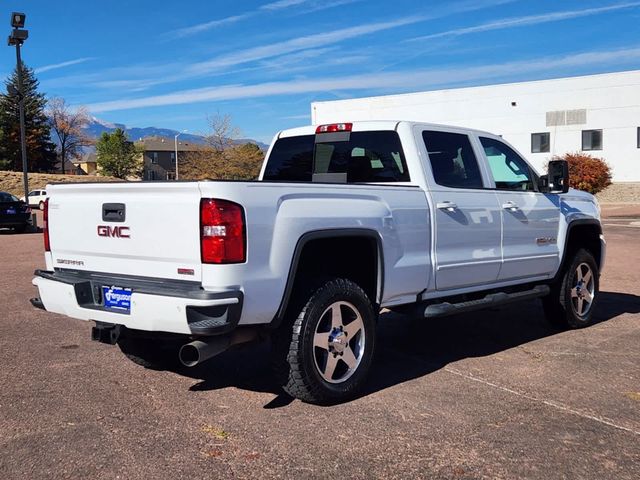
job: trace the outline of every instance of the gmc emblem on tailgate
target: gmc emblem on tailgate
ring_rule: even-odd
[[[123,226],[119,226],[97,225],[97,232],[98,236],[104,237],[121,238],[130,238],[129,227]]]

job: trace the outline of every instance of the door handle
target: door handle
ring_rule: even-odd
[[[456,203],[448,201],[444,201],[436,204],[437,209],[443,209],[449,211],[453,211],[458,208]]]
[[[508,210],[513,211],[517,211],[520,209],[519,208],[515,203],[511,201],[508,201],[502,204],[502,208]]]

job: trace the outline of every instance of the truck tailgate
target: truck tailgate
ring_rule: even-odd
[[[133,182],[129,183],[105,183],[54,185],[48,187],[49,203],[48,207],[50,244],[53,266],[59,268],[148,277],[201,281],[199,208],[200,192],[197,182],[159,182],[149,183]]]

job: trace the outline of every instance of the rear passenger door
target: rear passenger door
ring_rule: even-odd
[[[489,180],[486,171],[480,166],[470,138],[466,133],[416,127],[426,152],[427,163],[425,168],[429,185],[428,193],[435,208],[434,220],[435,238],[435,274],[437,291],[488,284],[496,282],[501,264],[501,214],[495,191],[484,188]]]
[[[480,136],[480,140],[496,190],[502,213],[503,233],[503,264],[499,274],[499,280],[509,280],[548,275],[556,271],[559,263],[559,250],[557,242],[560,214],[558,195],[537,192],[536,180],[532,170],[525,160],[513,149],[499,139]]]

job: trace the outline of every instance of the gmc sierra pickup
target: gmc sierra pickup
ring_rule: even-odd
[[[541,298],[549,321],[571,328],[589,326],[598,297],[599,276],[605,259],[605,242],[601,231],[599,206],[592,195],[568,188],[567,163],[553,160],[542,177],[501,137],[480,131],[411,122],[372,121],[303,127],[279,132],[271,144],[258,181],[153,182],[49,185],[44,215],[45,270],[36,270],[33,282],[40,292],[33,305],[77,319],[95,321],[92,339],[118,345],[132,360],[150,367],[175,359],[187,366],[197,365],[237,343],[270,336],[275,373],[285,391],[307,402],[337,402],[356,394],[364,383],[375,351],[377,315],[384,308],[434,318],[530,298]]]

